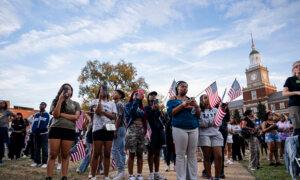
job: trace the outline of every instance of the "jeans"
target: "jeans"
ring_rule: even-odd
[[[92,148],[92,144],[90,143],[86,143],[86,150],[85,148],[86,154],[84,158],[81,162],[78,169],[79,169],[79,173],[84,173],[87,169],[90,163],[91,155]]]
[[[295,160],[295,158],[299,158],[300,151],[299,153],[299,151],[300,147],[298,137],[300,136],[291,136],[293,137],[288,137],[285,142],[285,148],[284,159],[286,168],[288,172],[289,172],[293,179],[296,179],[296,176],[299,175],[300,171],[300,168]],[[298,153],[297,151],[298,149]]]
[[[260,156],[259,151],[259,143],[257,137],[253,136],[251,136],[249,140],[250,157],[249,166],[249,168],[255,168],[259,167],[259,160]]]
[[[0,159],[1,161],[4,156],[5,152],[5,143],[8,144],[9,142],[8,132],[8,128],[6,127],[0,127]]]
[[[47,133],[45,134],[35,134],[33,135],[34,149],[34,162],[37,164],[47,164],[48,154],[48,135]],[[41,155],[42,152],[42,157]]]
[[[112,151],[112,156],[115,161],[116,165],[116,166],[119,172],[124,171],[125,167],[126,156],[125,151],[125,137],[126,131],[125,127],[119,127],[117,133],[117,138],[113,140]]]
[[[176,161],[176,172],[177,180],[184,180],[188,179],[190,180],[194,180],[198,179],[197,174],[198,166],[197,164],[196,151],[198,143],[198,132],[199,134],[198,128],[194,129],[188,129],[190,130],[173,127],[173,138],[175,143]],[[187,158],[184,157],[187,156]]]
[[[27,144],[25,148],[24,153],[27,157],[28,156],[30,155],[30,157],[33,161],[34,159],[34,146],[33,137],[33,133],[30,133],[29,136],[29,140],[28,138]]]

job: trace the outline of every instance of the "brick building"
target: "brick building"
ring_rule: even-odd
[[[246,69],[245,74],[246,74],[247,86],[243,88],[243,99],[235,101],[229,103],[229,108],[231,112],[237,109],[241,114],[247,109],[251,109],[255,112],[257,112],[257,106],[259,102],[260,102],[266,106],[267,110],[271,110],[276,112],[288,114],[288,97],[282,96],[282,91],[277,91],[276,86],[270,83],[269,74],[267,67],[263,66],[262,61],[261,54],[256,50],[255,45],[252,38],[252,50],[249,55],[250,64],[248,68]]]
[[[8,108],[11,111],[16,114],[17,113],[22,113],[24,119],[28,118],[34,114],[40,110],[34,110],[34,108],[26,107],[19,106],[15,106],[11,107],[10,102],[11,101],[6,100],[2,100],[6,102],[7,102]]]

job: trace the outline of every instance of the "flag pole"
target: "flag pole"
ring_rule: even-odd
[[[223,101],[223,100],[225,96],[227,89],[228,88],[225,88],[221,101],[222,103]]]
[[[203,93],[206,89],[205,87],[205,89],[195,96],[195,99]],[[217,81],[215,81],[208,86],[208,87],[214,83],[215,82]]]
[[[200,93],[195,96],[195,99],[202,94],[205,90],[204,88],[204,90],[200,92]]]

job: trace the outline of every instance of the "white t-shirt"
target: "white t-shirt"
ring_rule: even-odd
[[[94,132],[98,130],[103,129],[105,124],[112,123],[114,123],[109,118],[103,115],[100,116],[95,113],[93,119],[93,124],[92,131]],[[113,113],[117,114],[117,110],[116,105],[114,102],[110,101],[105,101],[101,100],[101,103],[104,111],[107,112]],[[91,103],[90,105],[93,106],[94,104],[96,108],[99,101],[98,99],[94,99]]]

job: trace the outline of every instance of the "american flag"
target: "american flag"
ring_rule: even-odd
[[[230,98],[230,102],[238,97],[242,94],[242,91],[240,85],[236,79],[235,79],[228,93],[228,95]]]
[[[176,82],[174,79],[169,90],[168,95],[169,93],[169,98],[174,97],[172,96],[176,96],[176,89],[175,91],[176,87]]]
[[[222,123],[222,121],[224,117],[226,114],[226,113],[222,107],[220,106],[222,105],[220,105],[216,114],[214,118],[214,123],[216,126],[220,126]]]
[[[77,131],[82,130],[83,126],[82,128],[84,121],[84,113],[82,110],[81,113],[77,121],[76,122],[76,130],[79,130]]]
[[[211,107],[215,107],[220,101],[221,103],[221,99],[218,95],[216,80],[215,82],[210,85],[210,86],[205,89],[205,91],[207,94],[209,98],[209,102]]]
[[[72,148],[70,154],[71,152],[71,161],[75,162],[80,160],[85,157],[86,154],[84,145],[83,140],[79,140],[76,145]]]
[[[114,158],[112,158],[111,166],[114,171],[116,168],[116,163]]]

